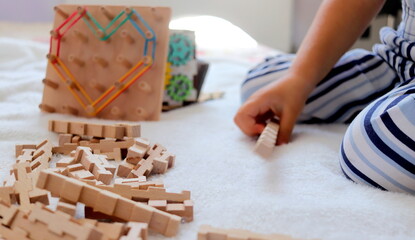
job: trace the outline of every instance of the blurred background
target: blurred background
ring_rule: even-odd
[[[256,43],[268,46],[286,52],[296,52],[322,0],[207,0],[116,0],[14,0],[12,1],[0,1],[0,22],[7,22],[34,23],[47,22],[52,23],[54,14],[53,6],[59,4],[93,4],[106,5],[110,4],[131,5],[171,6],[173,11],[172,28],[187,28],[203,34],[205,42],[228,42],[228,45],[235,44],[243,45],[247,47],[254,47]],[[379,16],[372,24],[354,47],[359,47],[370,49],[372,45],[378,41],[378,31],[383,25],[395,26],[400,18],[400,1],[394,0],[389,0]],[[0,34],[7,36],[7,29],[1,29]]]

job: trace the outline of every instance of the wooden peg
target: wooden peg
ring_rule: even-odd
[[[85,64],[86,63],[73,55],[69,55],[68,60],[70,62],[72,62],[76,64],[80,67],[83,67]]]
[[[87,11],[86,10],[84,7],[80,6],[79,7],[78,5],[77,10],[80,15],[83,14]],[[87,17],[89,21],[89,18],[86,14],[85,14],[85,17]]]
[[[89,84],[90,86],[91,87],[99,91],[100,92],[105,92],[106,90],[105,86],[100,83],[95,79],[92,79]]]
[[[49,87],[54,88],[52,89],[57,89],[59,86],[59,84],[49,79],[46,79],[46,78],[42,80],[42,83]]]
[[[56,55],[51,54],[47,54],[47,59],[49,59],[49,61],[53,64],[57,64],[58,62],[57,63],[57,59]]]
[[[61,9],[59,7],[55,6],[54,9],[54,11],[62,17],[66,19],[67,17],[68,19],[69,15]]]
[[[51,29],[50,34],[54,39],[58,39],[59,37],[59,33],[57,31],[53,30],[52,31]]]
[[[69,113],[73,115],[78,115],[79,111],[79,110],[75,108],[68,105],[64,105],[63,107],[62,105],[62,110],[65,112]]]
[[[137,16],[133,13],[133,9],[131,7],[127,7],[125,10],[125,13],[126,11],[127,15],[130,15],[130,18],[135,21],[139,20],[138,19]]]
[[[126,39],[128,43],[133,44],[135,43],[135,41],[131,35],[130,35],[125,29],[121,31],[121,37],[125,39],[125,41]]]
[[[147,39],[151,39],[155,36],[154,35],[151,31],[146,31],[146,33],[145,34]]]
[[[79,89],[74,82],[68,79],[67,78],[66,83],[70,88],[77,90],[79,90]]]
[[[85,109],[87,113],[92,115],[93,114],[95,113],[95,107],[91,105],[88,105]]]
[[[74,33],[76,37],[84,43],[87,43],[88,41],[88,37],[84,34],[81,32],[77,30],[74,30]]]
[[[149,83],[148,85],[148,83],[144,81],[140,81],[138,84],[139,91],[140,90],[144,92],[148,93],[152,92],[152,88],[151,87]]]
[[[108,65],[108,61],[107,61],[103,58],[96,55],[93,57],[93,61],[96,63],[97,63],[104,68],[106,68]]]
[[[107,43],[111,43],[111,42],[110,38],[109,38],[105,40],[103,40],[107,35],[104,31],[100,30],[97,30],[97,33],[99,37],[101,40],[106,42]]]
[[[135,114],[144,119],[147,117],[147,112],[144,108],[140,107],[138,107],[137,109],[136,107]]]
[[[153,63],[152,58],[151,56],[144,56],[143,59],[143,63],[146,65],[148,65]]]
[[[100,9],[104,15],[108,18],[108,20],[112,21],[114,19],[114,15],[105,7],[103,5]]]
[[[127,60],[124,56],[120,55],[116,58],[116,60],[117,62],[122,64],[123,65],[127,68],[130,69],[132,66],[131,62]]]
[[[40,104],[39,107],[42,111],[52,113],[56,111],[57,110],[53,107],[45,104]]]
[[[118,107],[112,107],[110,111],[111,115],[112,115],[118,118],[122,118],[124,115],[123,111]]]
[[[124,84],[120,82],[118,82],[118,81],[114,83],[114,86],[118,89],[120,89],[124,87]]]

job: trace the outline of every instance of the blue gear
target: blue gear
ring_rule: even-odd
[[[186,36],[182,34],[174,34],[170,36],[169,45],[169,50],[168,61],[174,66],[179,66],[187,64],[190,60],[194,58],[194,54],[195,48],[194,44],[189,37]]]

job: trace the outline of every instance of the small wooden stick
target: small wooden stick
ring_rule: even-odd
[[[67,17],[68,19],[69,15],[58,7],[56,5],[54,8],[55,13],[56,12],[61,16],[66,19]]]
[[[40,104],[39,107],[42,111],[52,113],[56,112],[56,109],[54,107],[44,104]]]
[[[72,62],[76,64],[80,67],[83,67],[85,64],[86,63],[73,55],[69,55],[68,60],[70,62]]]
[[[104,68],[106,68],[108,65],[108,61],[107,61],[103,58],[96,55],[93,57],[93,61],[97,63]]]
[[[59,84],[49,79],[46,79],[46,78],[42,80],[43,84],[45,84],[45,85],[54,89],[57,89],[59,86]]]
[[[109,19],[107,20],[111,20],[110,21],[114,19],[114,15],[105,7],[103,5],[100,9],[104,15]]]
[[[62,108],[64,112],[70,113],[70,114],[74,115],[78,115],[79,111],[79,110],[75,108],[68,105],[64,105]]]
[[[87,43],[88,41],[88,37],[84,34],[81,32],[77,30],[74,30],[74,32],[75,36],[81,40],[82,42]]]
[[[99,91],[100,92],[104,92],[106,91],[106,87],[102,84],[97,81],[96,79],[92,79],[89,84],[90,86],[91,87]]]
[[[133,44],[135,43],[135,41],[128,32],[129,31],[123,30],[121,32],[121,37],[128,41],[128,43]]]
[[[116,61],[120,63],[126,67],[126,68],[130,69],[132,66],[131,62],[127,60],[124,56],[120,55],[116,58]]]

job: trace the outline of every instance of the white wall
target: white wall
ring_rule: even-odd
[[[294,0],[293,13],[293,20],[292,43],[293,51],[297,50],[306,34],[308,29],[310,26],[320,5],[323,0]]]
[[[64,3],[75,4],[98,4],[103,5],[107,4],[138,5],[165,6],[170,6],[173,10],[173,18],[192,15],[211,15],[223,18],[242,28],[244,30],[259,42],[266,45],[285,51],[291,50],[292,11],[293,5],[291,0],[120,0],[116,1],[112,0],[65,0]]]
[[[64,1],[62,0],[0,0],[0,21],[25,22],[49,22],[53,20],[54,12],[52,7]]]

